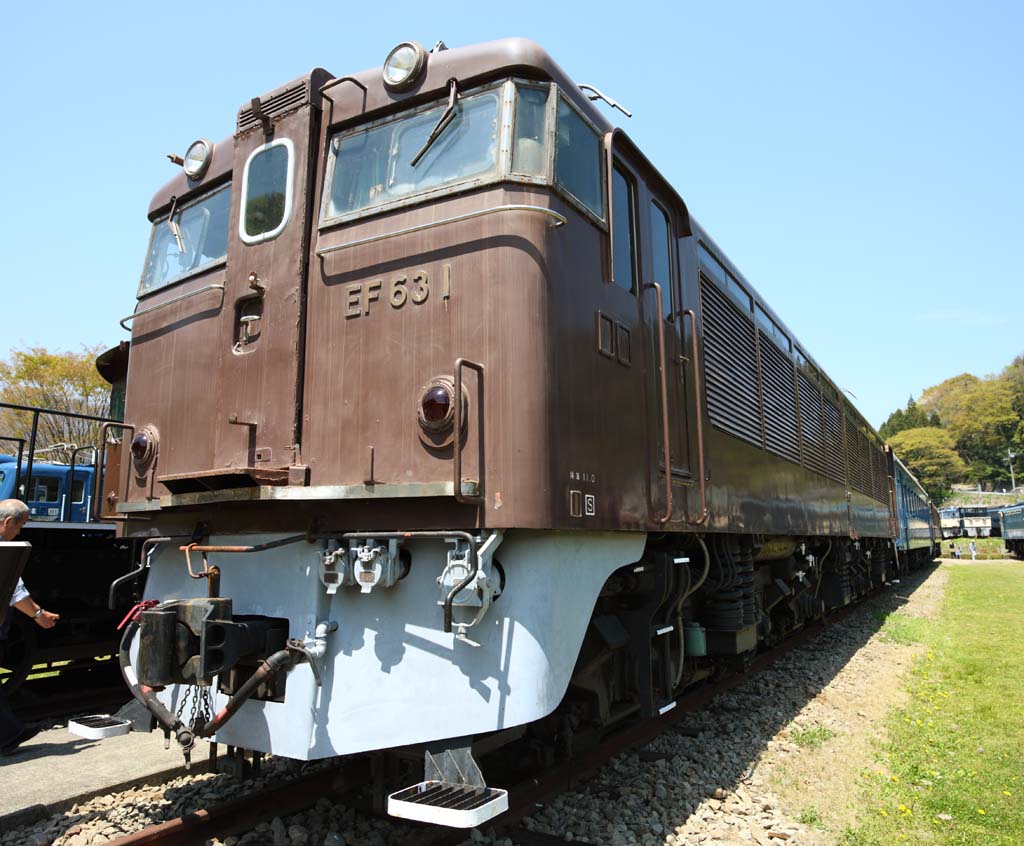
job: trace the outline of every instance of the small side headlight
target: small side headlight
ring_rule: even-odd
[[[390,51],[385,61],[382,74],[385,86],[391,90],[398,91],[404,90],[412,86],[417,80],[425,68],[427,55],[423,47],[415,42],[402,42]]]
[[[199,139],[189,147],[185,155],[182,167],[188,178],[195,180],[203,177],[209,167],[212,160],[213,150],[213,143],[205,139]]]

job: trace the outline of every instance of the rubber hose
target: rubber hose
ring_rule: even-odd
[[[262,662],[260,666],[235,693],[213,719],[201,726],[193,727],[197,736],[204,737],[210,737],[225,724],[254,693],[259,686],[264,680],[280,670],[290,671],[296,665],[295,657],[289,650],[285,649],[274,653]]]
[[[137,701],[150,712],[165,731],[174,732],[179,743],[188,746],[192,734],[184,725],[181,720],[160,702],[152,688],[139,684],[134,670],[130,664],[130,646],[139,628],[139,621],[132,621],[127,627],[121,641],[118,659],[121,672],[127,686]]]

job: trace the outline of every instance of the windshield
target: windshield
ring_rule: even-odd
[[[457,99],[454,116],[413,167],[412,161],[423,148],[446,108],[448,103],[370,129],[335,137],[332,143],[333,167],[330,191],[325,203],[324,218],[329,219],[392,202],[410,195],[494,173],[497,165],[500,95],[497,89]]]
[[[226,185],[213,193],[175,211],[174,218],[179,227],[182,241],[180,246],[165,218],[154,224],[149,250],[139,290],[139,295],[155,290],[226,258],[230,204],[230,185]]]

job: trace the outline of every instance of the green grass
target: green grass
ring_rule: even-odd
[[[866,810],[858,827],[844,831],[844,846],[877,846],[900,843],[946,846],[1020,846],[1024,841],[1024,777],[1019,762],[1024,744],[1024,651],[1020,650],[1019,632],[1024,604],[1024,564],[986,564],[951,568],[942,619],[918,632],[929,649],[905,678],[911,702],[889,716],[887,738],[878,769],[863,774],[862,788]]]
[[[817,828],[824,830],[820,814],[817,809],[812,806],[808,806],[801,810],[798,819],[799,822],[804,825]]]
[[[883,622],[881,634],[883,640],[890,643],[909,645],[924,643],[928,636],[931,623],[927,619],[919,617],[912,617],[899,612],[881,613],[878,618]]]
[[[793,742],[802,747],[807,748],[817,748],[835,736],[835,732],[826,727],[820,726],[815,726],[806,728],[798,729],[791,734]]]
[[[974,538],[978,553],[978,560],[997,559],[1007,559],[1011,557],[1005,548],[1003,538]],[[949,558],[949,545],[951,539],[960,550],[962,560],[971,561],[969,548],[970,538],[944,539],[941,548],[941,554],[943,558]]]

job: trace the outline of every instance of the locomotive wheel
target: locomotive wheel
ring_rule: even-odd
[[[37,636],[34,622],[19,613],[13,621],[6,639],[0,641],[0,667],[8,672],[3,675],[3,692],[8,697],[22,685],[31,670],[37,649]]]

